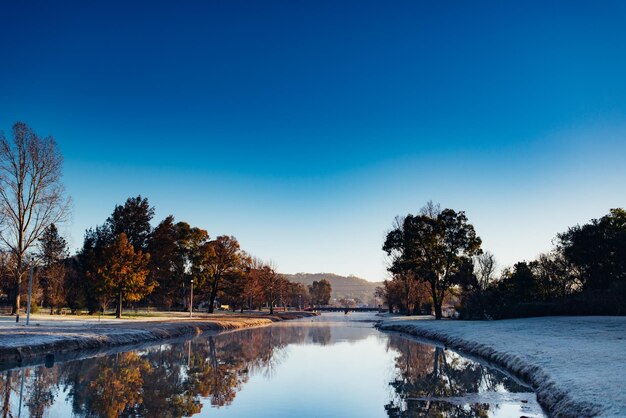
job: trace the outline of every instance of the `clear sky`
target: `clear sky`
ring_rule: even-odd
[[[386,276],[382,243],[395,215],[418,211],[428,199],[465,212],[488,248],[503,266],[550,249],[554,234],[626,204],[626,1],[457,1],[204,1],[173,2],[3,2],[0,6],[0,128],[8,135],[13,121],[23,120],[41,134],[54,134],[65,157],[65,185],[74,202],[73,221],[64,228],[74,248],[81,246],[84,229],[103,222],[116,204],[141,193],[156,207],[156,223],[169,214],[209,231],[210,235],[233,234],[253,255],[274,260],[282,272],[332,272],[379,280]]]

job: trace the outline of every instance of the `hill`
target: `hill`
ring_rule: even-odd
[[[290,281],[303,283],[308,286],[315,281],[319,281],[325,279],[331,283],[332,289],[331,298],[334,299],[346,298],[351,299],[357,298],[366,303],[367,303],[373,298],[376,287],[383,284],[380,282],[371,282],[355,276],[342,276],[330,273],[297,273],[295,274],[284,274]]]

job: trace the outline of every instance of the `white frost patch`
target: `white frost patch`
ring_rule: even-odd
[[[553,417],[626,417],[626,372],[622,369],[626,362],[626,317],[550,317],[492,321],[457,321],[449,320],[435,321],[428,317],[396,317],[383,319],[380,329],[399,331],[416,336],[439,341],[452,348],[474,354],[508,370],[531,384],[537,393],[538,401]]]

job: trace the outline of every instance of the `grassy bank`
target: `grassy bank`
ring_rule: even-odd
[[[10,368],[28,361],[43,360],[46,356],[82,350],[91,350],[156,341],[199,334],[205,332],[214,332],[268,325],[278,321],[294,319],[316,315],[308,312],[282,312],[272,315],[260,313],[200,315],[190,318],[181,315],[173,316],[164,316],[136,317],[124,320],[117,320],[93,318],[49,317],[33,317],[29,326],[13,323],[14,319],[9,317],[0,322],[0,369]]]
[[[603,417],[626,416],[626,376],[619,367],[626,361],[624,342],[626,335],[626,317],[549,317],[491,321],[436,321],[425,318],[410,317],[406,318],[397,317],[384,319],[379,325],[380,330],[398,331],[418,337],[440,342],[450,348],[482,358],[506,370],[532,385],[537,394],[538,401],[552,417]]]

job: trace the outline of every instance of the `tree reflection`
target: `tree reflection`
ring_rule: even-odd
[[[389,347],[397,351],[395,376],[389,385],[394,389],[394,395],[385,408],[389,417],[396,418],[423,417],[452,417],[483,418],[488,416],[490,404],[459,404],[447,402],[441,398],[461,398],[466,395],[486,391],[494,391],[500,388],[517,392],[525,390],[512,379],[503,374],[486,368],[478,363],[464,359],[439,347],[417,343],[395,335],[389,335]]]
[[[32,372],[32,378],[29,384],[29,396],[26,405],[29,410],[29,416],[32,418],[40,418],[44,417],[46,409],[50,407],[53,403],[58,389],[57,383],[58,379],[58,369],[54,368],[48,368],[42,366],[35,368]]]
[[[4,373],[3,377],[0,381],[0,393],[2,397],[2,418],[12,417],[10,400],[11,398],[11,394],[15,389],[15,378],[16,374],[14,370],[9,370]]]
[[[43,417],[58,397],[61,390],[70,402],[73,415],[79,417],[115,417],[156,416],[169,418],[190,416],[201,412],[205,398],[212,407],[223,407],[231,404],[240,390],[254,374],[271,378],[278,365],[287,357],[287,345],[309,342],[324,345],[332,343],[332,334],[328,326],[302,327],[276,326],[200,337],[179,343],[163,344],[136,351],[56,364],[51,369],[42,366],[2,372],[0,376],[0,418],[17,417],[18,412],[11,409],[23,405],[22,417],[27,407],[29,417]],[[18,402],[22,374],[24,378],[24,404]]]

